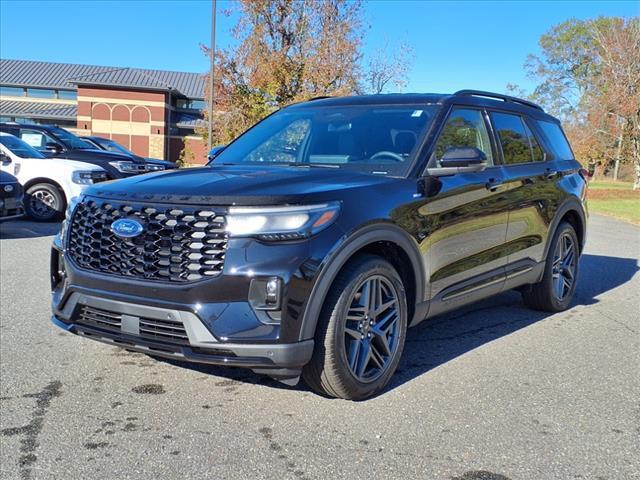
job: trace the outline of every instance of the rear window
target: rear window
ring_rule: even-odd
[[[498,113],[490,113],[491,119],[499,138],[503,153],[504,164],[516,164],[532,162],[533,160],[531,147],[528,134],[520,116]]]
[[[536,121],[545,136],[556,160],[570,160],[574,158],[572,151],[562,130],[558,124],[545,121]]]

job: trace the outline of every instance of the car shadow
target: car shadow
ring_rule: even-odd
[[[379,395],[394,389],[431,370],[481,346],[551,317],[551,313],[534,311],[525,307],[518,292],[508,291],[496,296],[423,322],[409,331],[401,362],[391,381]],[[570,310],[579,305],[592,305],[599,301],[597,297],[626,283],[638,272],[638,261],[634,259],[585,254],[581,258],[578,288],[572,305],[568,312],[563,314],[569,319],[575,314]],[[229,379],[236,382],[257,383],[285,389],[308,390],[302,381],[295,387],[290,387],[270,379],[255,374],[249,370],[165,360],[173,365]]]
[[[11,239],[34,238],[52,236],[58,233],[61,228],[61,222],[39,222],[23,219],[19,219],[17,220],[12,220],[0,223],[0,239]]]

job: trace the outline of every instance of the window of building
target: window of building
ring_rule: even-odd
[[[27,96],[35,98],[56,98],[56,94],[55,90],[46,89],[32,88],[27,88]]]
[[[58,97],[59,99],[68,100],[77,100],[77,93],[76,91],[64,90],[58,90]]]
[[[498,135],[502,148],[504,160],[504,164],[516,164],[532,162],[533,160],[532,148],[529,141],[529,136],[526,128],[520,116],[500,113],[491,113],[491,118],[494,128]]]
[[[176,108],[181,109],[196,110],[200,111],[206,109],[206,104],[203,100],[181,99],[176,99]]]
[[[544,121],[537,121],[538,126],[540,127],[548,141],[549,147],[552,149],[555,159],[560,160],[570,160],[574,158],[571,148],[562,130],[558,124]]]
[[[470,147],[479,149],[484,153],[487,159],[487,165],[493,165],[492,150],[489,137],[481,111],[469,109],[454,109],[449,116],[444,126],[436,145],[434,153],[429,163],[430,168],[439,166],[439,161],[447,150],[454,148],[466,148]]]
[[[24,96],[24,88],[16,87],[4,86],[0,86],[0,95],[5,96],[17,96],[21,97]]]

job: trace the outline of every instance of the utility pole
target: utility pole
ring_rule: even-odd
[[[213,123],[214,101],[214,78],[215,56],[215,39],[216,17],[216,0],[212,0],[212,14],[211,33],[210,56],[209,88],[209,92],[208,127],[208,151],[210,151],[213,146]]]

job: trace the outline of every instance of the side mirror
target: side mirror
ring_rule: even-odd
[[[2,165],[7,165],[11,163],[12,161],[10,157],[6,154],[2,152],[0,152],[0,163],[4,164]]]
[[[52,142],[47,142],[45,146],[45,150],[56,154],[61,153],[63,149],[62,148],[58,143]]]
[[[212,148],[209,152],[207,157],[209,162],[212,162],[226,147],[226,145],[217,145]]]
[[[462,173],[469,173],[483,171],[487,167],[486,156],[482,151],[475,147],[466,147],[458,148],[454,147],[448,149],[444,154],[440,160],[440,168],[427,168],[428,174],[432,176],[441,176],[452,175]]]

